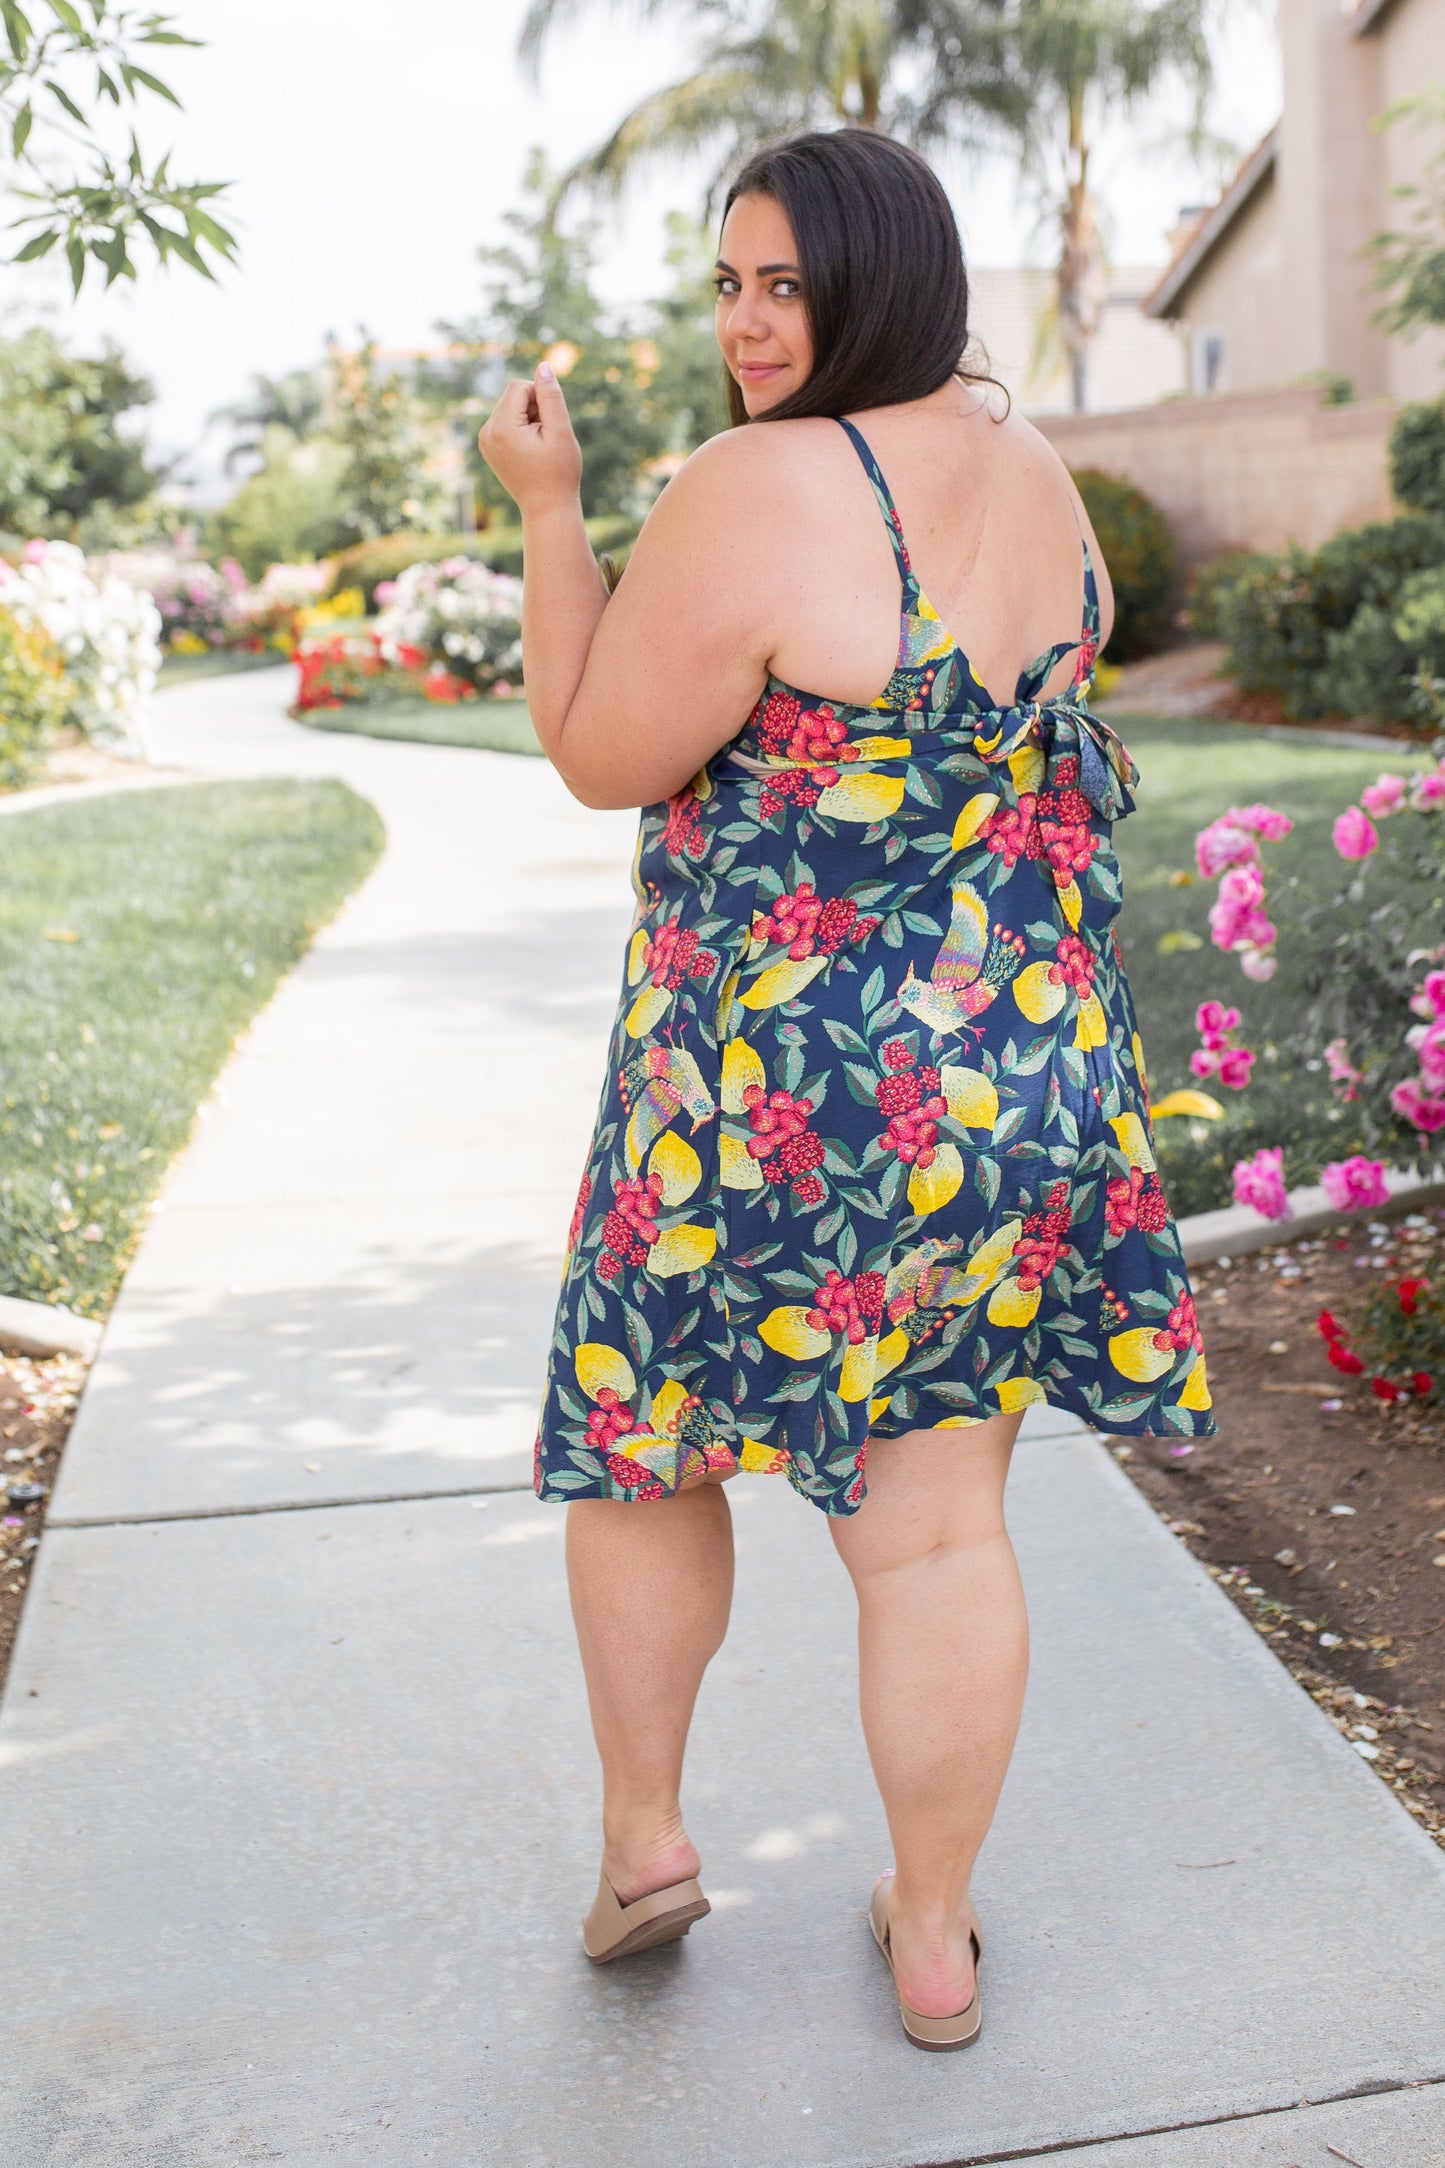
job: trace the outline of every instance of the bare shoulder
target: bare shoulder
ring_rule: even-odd
[[[826,434],[837,434],[827,422],[803,419],[762,426],[741,426],[721,432],[696,449],[667,484],[645,522],[634,556],[648,562],[661,553],[695,552],[713,564],[742,550],[764,578],[773,555],[787,552],[827,469]]]
[[[1013,405],[990,423],[1006,464],[1028,484],[1045,480],[1073,496],[1077,495],[1066,465],[1048,438]]]
[[[690,455],[669,486],[668,494],[675,492],[694,503],[724,503],[741,495],[784,488],[818,470],[837,431],[829,421],[817,417],[730,427],[707,440]]]

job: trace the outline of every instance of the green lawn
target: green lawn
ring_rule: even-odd
[[[284,665],[289,659],[279,650],[273,647],[256,651],[237,649],[218,649],[199,654],[167,655],[162,661],[159,673],[159,685],[163,687],[216,676]]]
[[[378,857],[385,837],[375,810],[340,782],[265,781],[182,785],[37,808],[0,821],[0,1292],[67,1305],[103,1317],[114,1296],[146,1208],[232,1043]]]
[[[1118,728],[1142,769],[1137,810],[1115,830],[1126,892],[1119,939],[1137,1004],[1154,1099],[1191,1083],[1187,1059],[1198,1042],[1193,1020],[1198,1002],[1214,996],[1241,1010],[1244,1043],[1264,1052],[1299,1023],[1304,1005],[1297,966],[1317,936],[1295,931],[1301,912],[1335,897],[1349,876],[1330,839],[1334,817],[1385,769],[1402,774],[1423,763],[1421,756],[1387,741],[1376,752],[1318,743],[1304,731],[1275,736],[1222,722],[1120,719]],[[1281,843],[1264,847],[1270,914],[1280,929],[1278,974],[1263,986],[1245,979],[1236,959],[1212,946],[1206,921],[1218,884],[1197,878],[1193,847],[1195,833],[1229,805],[1264,801],[1295,819],[1295,831]],[[1215,1092],[1227,1105],[1228,1119],[1193,1137],[1177,1119],[1160,1125],[1172,1202],[1179,1213],[1229,1202],[1232,1161],[1263,1142],[1287,1143],[1292,1087],[1265,1057],[1245,1093]],[[1370,871],[1371,904],[1387,895],[1380,866]],[[1178,948],[1169,935],[1194,936],[1200,947]],[[1179,872],[1193,876],[1186,885],[1174,884]]]
[[[381,738],[450,745],[538,756],[542,753],[524,700],[484,700],[452,704],[420,700],[351,703],[338,709],[308,711],[296,719],[311,727]]]

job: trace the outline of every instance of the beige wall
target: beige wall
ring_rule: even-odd
[[[1380,44],[1394,33],[1387,19],[1377,36],[1357,37],[1351,16],[1338,0],[1279,0],[1284,96],[1278,143],[1278,166],[1286,281],[1279,298],[1286,365],[1276,371],[1274,382],[1321,370],[1348,374],[1362,397],[1386,390],[1386,341],[1368,322],[1374,305],[1369,264],[1361,259],[1383,210],[1383,161],[1380,137],[1370,124],[1381,109]],[[1420,0],[1397,0],[1397,8],[1420,4]]]
[[[1040,417],[1036,423],[1071,468],[1096,467],[1130,480],[1160,506],[1174,532],[1183,562],[1189,566],[1234,548],[1281,550],[1292,540],[1313,548],[1343,527],[1393,515],[1385,454],[1396,405],[1385,400],[1325,408],[1316,391],[1297,389],[1270,393],[1218,394],[1206,399],[1181,399],[1112,415]]]
[[[1375,37],[1379,46],[1379,92],[1382,111],[1405,97],[1417,95],[1428,82],[1445,78],[1445,0],[1397,0]],[[1394,200],[1389,191],[1404,184],[1422,184],[1430,155],[1441,147],[1439,131],[1427,124],[1402,119],[1380,135],[1385,199],[1379,225],[1400,228],[1407,223],[1410,206]],[[1395,337],[1388,342],[1387,389],[1399,399],[1435,398],[1445,392],[1445,329],[1432,329],[1411,340]]]
[[[1235,221],[1227,244],[1217,249],[1188,289],[1186,316],[1180,332],[1188,352],[1192,341],[1217,330],[1225,339],[1223,370],[1216,388],[1221,391],[1275,384],[1279,380],[1281,347],[1289,333],[1280,323],[1279,299],[1283,270],[1279,193],[1272,173],[1260,186]]]
[[[1445,389],[1445,332],[1432,331],[1412,341],[1386,335],[1370,322],[1380,303],[1369,246],[1376,232],[1400,222],[1404,208],[1389,193],[1403,182],[1418,182],[1440,135],[1434,128],[1401,122],[1383,132],[1373,124],[1391,104],[1445,78],[1445,0],[1395,0],[1362,35],[1349,0],[1279,0],[1284,93],[1274,174],[1229,228],[1177,304],[1186,338],[1219,329],[1228,343],[1222,387],[1239,392],[1294,384],[1324,372],[1349,376],[1359,397],[1438,398]]]

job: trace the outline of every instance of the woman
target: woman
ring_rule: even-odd
[[[823,1511],[858,1593],[862,1718],[896,1853],[870,1908],[911,2040],[958,2047],[977,2037],[979,1930],[967,1893],[1012,1750],[1025,1682],[1028,1628],[1002,1507],[1010,1454],[1025,1407],[1047,1399],[1111,1433],[1200,1435],[1213,1429],[1194,1307],[1151,1149],[1143,1062],[1112,930],[1120,893],[1110,822],[1130,809],[1131,761],[1083,703],[1113,595],[1080,499],[1050,446],[963,370],[968,286],[948,199],[922,159],[886,137],[850,130],[801,137],[756,156],[729,194],[717,268],[717,330],[738,425],[696,452],[657,501],[610,601],[582,529],[579,452],[552,372],[507,388],[480,441],[525,524],[525,683],[539,739],[573,793],[590,807],[642,806],[636,920],[599,1122],[574,1221],[538,1449],[539,1494],[567,1501],[570,1586],[604,1781],[602,1879],[583,1942],[598,1963],[681,1934],[708,1909],[678,1803],[685,1739],[702,1672],[726,1632],[733,1565],[725,1480],[739,1469],[779,1471]]]

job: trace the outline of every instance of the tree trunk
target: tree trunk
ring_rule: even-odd
[[[881,103],[881,87],[879,71],[871,59],[865,56],[860,62],[858,72],[858,81],[860,100],[859,124],[872,129],[878,126]]]
[[[1060,336],[1068,359],[1073,410],[1082,412],[1087,404],[1088,351],[1098,330],[1105,296],[1106,278],[1094,200],[1089,192],[1087,175],[1089,151],[1086,135],[1082,88],[1070,94],[1068,114],[1069,128],[1066,185],[1060,212],[1061,246],[1057,270],[1057,299]]]

